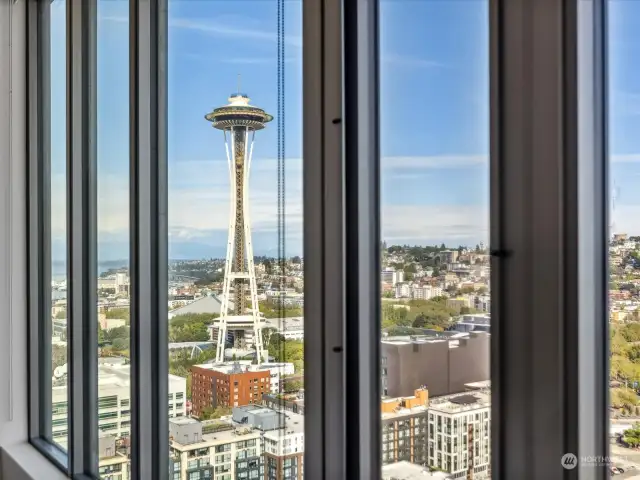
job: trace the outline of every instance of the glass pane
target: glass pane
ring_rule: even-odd
[[[101,478],[110,479],[124,478],[129,470],[130,429],[131,421],[130,406],[131,390],[129,356],[130,348],[129,295],[129,119],[129,3],[124,0],[99,0],[97,4],[98,12],[97,43],[97,232],[98,278],[96,287],[98,294],[97,316],[98,320],[98,397],[99,471]]]
[[[50,203],[51,235],[51,260],[52,346],[51,372],[52,376],[52,420],[51,439],[66,451],[68,447],[68,429],[67,412],[68,398],[67,375],[67,355],[68,351],[67,338],[67,230],[66,214],[67,210],[66,191],[67,160],[66,155],[66,57],[66,29],[65,25],[66,5],[65,0],[54,0],[50,5],[50,94],[51,98],[50,129],[51,194]]]
[[[169,21],[169,349],[170,361],[169,404],[172,478],[237,478],[296,479],[303,473],[303,338],[302,213],[301,126],[301,2],[249,1],[169,1]]]
[[[488,240],[489,204],[489,118],[488,1],[440,2],[391,1],[381,0],[381,215],[381,289],[382,293],[381,370],[381,431],[383,478],[407,478],[414,472],[416,478],[431,471],[445,472],[452,478],[490,479],[490,381],[489,358],[491,298]]]
[[[640,412],[640,357],[638,353],[640,338],[640,299],[639,295],[640,275],[640,200],[637,187],[640,177],[640,144],[635,133],[640,126],[640,76],[638,70],[634,67],[640,47],[637,37],[637,28],[640,23],[640,3],[614,0],[609,2],[608,33],[609,138],[610,206],[609,284],[610,370],[610,451],[614,461],[612,466],[626,470],[640,466],[638,454],[629,448],[638,446],[637,436],[640,431],[636,423]]]

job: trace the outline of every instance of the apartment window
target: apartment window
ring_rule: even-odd
[[[101,420],[112,418],[117,418],[119,414],[117,413],[119,412],[107,412],[103,413],[99,413],[98,415],[98,419]]]

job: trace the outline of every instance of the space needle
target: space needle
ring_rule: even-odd
[[[249,96],[240,93],[230,95],[227,105],[215,109],[204,117],[217,129],[222,131],[224,135],[230,182],[230,209],[223,292],[220,317],[213,323],[213,330],[217,330],[216,362],[224,362],[225,343],[228,331],[232,335],[234,348],[246,348],[249,340],[253,341],[257,362],[261,363],[266,360],[262,336],[262,324],[264,320],[259,312],[253,250],[251,238],[251,224],[248,189],[253,146],[255,132],[264,128],[266,123],[272,121],[273,117],[260,108],[249,105]],[[230,301],[233,290],[233,302]]]

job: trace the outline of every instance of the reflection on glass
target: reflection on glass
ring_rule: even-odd
[[[422,2],[381,0],[381,193],[382,233],[380,278],[382,295],[381,370],[381,431],[383,478],[407,478],[410,474],[431,476],[430,472],[441,472],[437,478],[490,479],[490,382],[489,357],[491,298],[488,246],[489,188],[488,144],[488,2]]]
[[[130,434],[131,430],[130,333],[129,214],[129,6],[127,1],[99,0],[98,6],[97,53],[97,252],[98,274],[97,287],[98,349],[98,398],[99,472],[102,479],[121,480],[129,478]]]
[[[640,467],[637,456],[629,447],[640,446],[640,429],[636,424],[640,411],[640,212],[637,186],[640,179],[640,166],[638,162],[640,146],[636,133],[640,123],[640,81],[635,64],[640,45],[637,34],[637,28],[640,23],[640,5],[636,2],[608,1],[608,57],[609,115],[608,122],[610,191],[609,260],[609,292],[610,373],[609,378],[610,392],[610,452],[615,461],[613,467],[623,470]]]
[[[51,288],[52,354],[51,363],[52,385],[52,440],[64,450],[68,450],[68,423],[67,352],[67,272],[66,249],[67,245],[66,222],[67,205],[66,200],[66,77],[65,69],[66,55],[65,0],[54,0],[49,7],[50,17],[50,86],[51,104],[50,127],[51,196],[50,200],[51,238]]]
[[[235,2],[169,2],[169,325],[170,405],[170,447],[172,479],[205,478],[233,479],[237,478],[302,479],[304,467],[303,312],[304,297],[301,202],[301,5],[297,2],[282,3],[275,0]],[[286,23],[277,24],[285,7]]]

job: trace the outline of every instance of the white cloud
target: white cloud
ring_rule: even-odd
[[[383,157],[381,163],[382,169],[434,169],[457,168],[462,168],[477,165],[488,164],[488,155],[435,155],[433,156],[413,156]]]
[[[169,163],[169,233],[171,242],[196,242],[224,247],[229,217],[229,178],[226,159],[213,160],[189,160]],[[389,242],[416,243],[450,242],[464,244],[474,244],[488,239],[488,205],[420,205],[382,205],[382,237]],[[277,160],[256,157],[253,162],[250,180],[250,209],[254,236],[263,242],[274,242],[277,226]],[[101,174],[98,186],[98,222],[99,242],[127,241],[129,229],[129,188],[128,175]],[[397,175],[410,175],[417,170],[464,168],[487,163],[487,157],[482,155],[387,157],[382,160],[383,178],[388,188],[394,188]],[[286,164],[286,222],[288,238],[301,238],[303,222],[302,191],[302,161],[298,158],[290,158]],[[65,178],[55,174],[52,178],[52,234],[57,240],[64,239],[66,232]],[[612,218],[616,231],[640,233],[640,205],[617,204]],[[613,162],[640,162],[640,154],[613,155]],[[257,251],[265,251],[270,245],[256,245]]]
[[[216,18],[200,19],[196,20],[185,18],[180,18],[170,17],[168,21],[169,28],[190,30],[213,36],[246,40],[261,40],[277,42],[277,32],[274,31],[262,30],[257,26],[258,21],[249,17],[227,16],[221,16]],[[289,34],[285,36],[285,43],[291,46],[298,47],[302,47],[302,37]],[[99,19],[102,21],[118,23],[129,23],[128,17],[113,16],[103,16]]]
[[[430,60],[412,56],[390,52],[384,52],[381,57],[382,62],[397,66],[417,68],[440,68],[448,66],[440,62]]]
[[[611,161],[615,163],[635,163],[640,162],[640,154],[615,154],[611,156]]]
[[[388,205],[382,207],[381,220],[382,239],[392,243],[413,243],[420,244],[439,243],[445,241],[462,244],[477,243],[481,241],[487,242],[488,236],[489,210],[487,206],[461,205]]]

